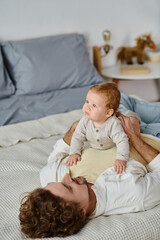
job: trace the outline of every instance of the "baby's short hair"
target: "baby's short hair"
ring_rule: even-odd
[[[93,86],[89,89],[91,90],[104,95],[106,99],[106,107],[109,109],[113,109],[114,111],[115,112],[118,108],[120,103],[121,95],[116,84],[112,82],[106,82],[96,85]]]

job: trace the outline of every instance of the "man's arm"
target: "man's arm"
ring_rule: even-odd
[[[159,154],[159,152],[151,146],[149,145],[141,139],[140,135],[140,131],[139,124],[138,120],[132,117],[127,117],[121,114],[120,113],[118,117],[122,123],[122,125],[130,141],[141,156],[149,163]]]
[[[66,143],[70,146],[71,144],[71,140],[74,132],[79,122],[79,120],[75,122],[74,122],[69,130],[65,135],[63,139],[65,142]]]

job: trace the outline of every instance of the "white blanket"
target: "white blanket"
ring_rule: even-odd
[[[69,113],[54,115],[42,119],[1,127],[0,128],[0,239],[5,240],[19,240],[23,238],[20,232],[19,222],[18,218],[20,202],[20,195],[25,192],[31,191],[35,188],[40,187],[39,173],[41,168],[47,163],[47,159],[51,151],[53,146],[58,139],[64,135],[74,121],[78,120],[82,115],[82,110],[77,110]],[[133,240],[137,239],[150,240],[160,240],[160,205],[146,212],[109,216],[111,217],[99,217],[92,220],[77,234],[64,239],[77,240],[98,240],[102,239],[107,240]],[[52,238],[58,240],[63,238]]]

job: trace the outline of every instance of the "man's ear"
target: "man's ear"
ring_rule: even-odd
[[[109,117],[113,115],[114,111],[114,109],[108,109],[106,115],[106,117]]]
[[[81,210],[84,216],[86,216],[86,210],[87,209],[83,208]]]

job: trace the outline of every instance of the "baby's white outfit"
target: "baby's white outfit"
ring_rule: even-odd
[[[73,154],[78,153],[80,156],[82,150],[84,141],[87,139],[89,144],[92,148],[99,149],[109,149],[115,146],[116,144],[117,150],[116,159],[121,160],[128,160],[129,150],[128,138],[124,131],[120,121],[116,116],[112,116],[108,118],[104,124],[100,127],[98,128],[94,127],[93,121],[88,119],[84,116],[83,116],[79,122],[73,135],[72,138],[71,144],[70,155]]]

